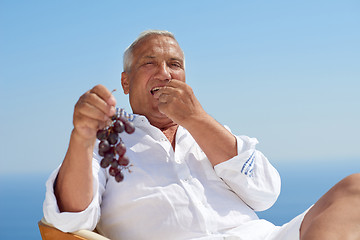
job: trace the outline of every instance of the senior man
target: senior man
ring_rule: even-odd
[[[96,131],[104,126],[115,113],[116,102],[110,91],[100,84],[81,96],[75,106],[73,120],[74,127],[70,139],[68,150],[62,164],[49,178],[44,206],[44,218],[61,230],[70,232],[82,229],[94,229],[96,225],[98,231],[112,239],[244,239],[248,240],[337,239],[360,239],[360,178],[359,174],[349,176],[336,185],[309,209],[283,226],[275,226],[269,222],[258,218],[255,212],[264,210],[272,206],[280,193],[280,178],[278,173],[263,154],[255,149],[258,140],[244,136],[236,136],[206,113],[185,80],[185,65],[184,54],[174,36],[168,31],[145,31],[129,46],[124,55],[124,71],[121,76],[121,82],[124,93],[128,95],[133,114],[128,115],[136,128],[135,134],[121,136],[128,149],[127,154],[133,165],[131,174],[126,174],[123,182],[117,183],[107,172],[99,166],[100,157],[97,152]]]

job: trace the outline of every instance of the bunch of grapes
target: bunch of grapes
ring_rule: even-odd
[[[129,158],[125,155],[126,147],[121,138],[119,134],[125,131],[126,133],[131,134],[136,130],[132,122],[129,122],[128,119],[123,116],[123,111],[119,111],[117,108],[116,114],[112,117],[112,121],[110,125],[104,128],[97,131],[97,137],[100,141],[98,148],[99,155],[103,157],[100,163],[101,168],[106,168],[110,166],[109,170],[109,174],[114,177],[117,182],[121,182],[124,178],[122,170],[126,169],[130,172]]]

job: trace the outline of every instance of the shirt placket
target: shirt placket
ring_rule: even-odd
[[[191,145],[186,142],[179,140],[184,133],[180,127],[179,127],[176,138],[176,142],[175,151],[173,149],[170,142],[165,135],[153,132],[154,135],[158,142],[163,148],[167,152],[169,160],[174,166],[175,171],[179,180],[179,182],[188,195],[191,202],[197,218],[199,222],[200,230],[208,235],[212,235],[215,228],[214,221],[213,222],[214,217],[211,215],[211,211],[207,208],[206,203],[202,199],[202,195],[195,190],[199,188],[194,185],[201,184],[193,178],[187,163],[186,164],[185,157],[188,153]]]
[[[172,151],[173,155],[175,171],[176,171],[178,178],[182,186],[185,190],[190,198],[196,212],[200,225],[202,231],[207,233],[208,235],[212,235],[215,228],[214,221],[213,223],[214,216],[211,215],[211,212],[207,206],[207,204],[204,200],[201,193],[197,190],[203,186],[196,186],[200,184],[200,182],[193,178],[190,171],[189,167],[185,160],[185,157],[188,152],[190,148],[189,144],[179,141],[181,142],[177,142],[175,151],[176,152]]]

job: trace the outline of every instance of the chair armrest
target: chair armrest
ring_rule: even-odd
[[[66,233],[59,230],[49,223],[43,218],[38,222],[38,224],[42,239],[45,240],[52,240],[56,239],[69,240],[111,240],[97,233],[87,230],[81,230],[71,233]]]

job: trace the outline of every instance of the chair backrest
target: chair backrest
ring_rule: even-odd
[[[66,233],[61,231],[54,227],[50,224],[46,222],[44,218],[38,222],[39,229],[43,240],[59,240],[57,239],[66,240],[111,240],[107,238],[95,232],[94,232],[87,230],[82,230],[72,233]]]

